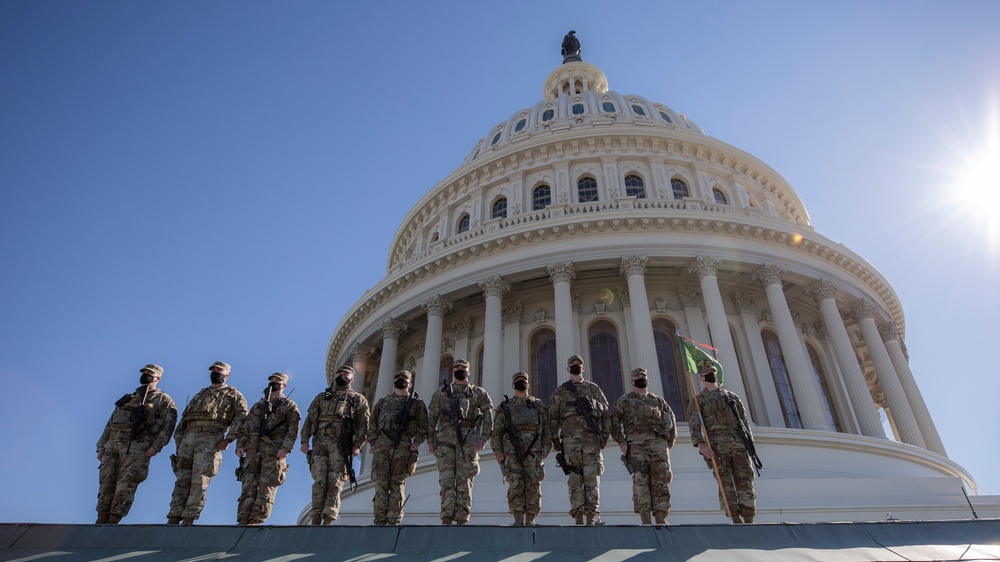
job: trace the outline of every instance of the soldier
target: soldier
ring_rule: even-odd
[[[692,441],[704,458],[710,469],[714,459],[725,495],[719,493],[721,506],[725,511],[727,503],[733,524],[753,523],[755,514],[754,474],[747,448],[742,439],[740,425],[744,426],[749,436],[750,430],[743,405],[738,395],[720,388],[716,384],[716,368],[708,363],[700,369],[699,376],[705,388],[696,396],[697,404],[692,401],[689,407],[689,424]],[[706,444],[702,431],[703,426],[698,414],[699,409],[712,447]]]
[[[449,525],[453,522],[463,526],[469,521],[471,507],[471,496],[474,478],[480,472],[478,451],[485,449],[486,439],[493,427],[493,409],[491,400],[486,390],[468,382],[470,363],[464,359],[458,359],[453,366],[454,383],[445,382],[433,395],[429,409],[428,432],[428,451],[435,454],[441,492],[441,510],[440,515],[443,525]]]
[[[97,459],[101,462],[99,470],[99,491],[97,507],[97,524],[117,524],[130,510],[137,486],[147,478],[150,459],[161,451],[169,442],[177,421],[177,408],[170,396],[155,387],[163,374],[163,368],[154,364],[148,364],[140,370],[140,386],[132,393],[125,395],[115,403],[115,408],[96,446]]]
[[[547,409],[542,401],[528,394],[529,385],[527,373],[517,372],[512,376],[513,399],[505,398],[495,412],[495,420],[490,443],[508,485],[508,506],[514,517],[514,526],[534,525],[540,511],[541,499],[541,482],[544,478],[544,461],[551,448],[551,440]]]
[[[561,453],[557,456],[557,462],[568,476],[570,514],[577,525],[582,525],[586,516],[586,525],[593,525],[598,514],[600,495],[599,490],[600,476],[604,470],[602,451],[608,440],[610,423],[607,399],[598,385],[583,379],[585,368],[583,360],[579,355],[573,355],[568,360],[567,370],[570,374],[570,380],[560,385],[553,394],[549,402],[550,427],[553,449]]]
[[[393,385],[393,393],[380,399],[374,407],[368,434],[371,445],[370,451],[372,455],[371,478],[375,488],[374,505],[374,525],[398,525],[403,515],[405,479],[415,472],[419,445],[426,440],[428,418],[426,406],[417,394],[412,391],[412,373],[402,369],[395,374]]]
[[[300,450],[307,455],[313,479],[311,521],[313,525],[330,525],[338,518],[342,486],[349,480],[356,487],[356,478],[352,462],[353,458],[359,454],[366,439],[370,418],[369,404],[363,395],[353,390],[350,386],[354,379],[354,369],[347,364],[338,368],[333,387],[329,387],[314,398],[309,406],[302,431]],[[308,444],[312,437],[312,449]]]
[[[264,393],[264,397],[252,407],[238,430],[236,456],[241,459],[238,475],[242,485],[242,492],[238,502],[237,521],[238,525],[260,525],[269,517],[276,495],[277,487],[284,483],[288,469],[285,456],[294,448],[301,418],[297,405],[282,393],[287,386],[288,375],[277,372],[268,377],[269,384]]]
[[[675,415],[664,399],[647,391],[648,377],[646,369],[638,367],[631,372],[632,391],[617,400],[611,412],[611,434],[623,453],[622,459],[632,476],[634,511],[640,515],[641,524],[649,526],[653,514],[657,525],[665,525],[670,506],[669,484],[672,478],[669,456],[669,451],[676,439]]]
[[[168,524],[192,525],[199,517],[204,505],[208,486],[212,477],[218,473],[222,462],[222,454],[236,438],[235,433],[245,418],[247,411],[247,404],[243,395],[235,388],[226,384],[231,369],[227,363],[217,361],[209,367],[211,384],[197,393],[185,408],[175,436],[176,452],[171,458],[176,479],[167,519]]]

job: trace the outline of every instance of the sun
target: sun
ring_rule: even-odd
[[[949,174],[952,180],[948,190],[951,202],[969,224],[985,237],[985,242],[994,248],[1000,248],[1000,113],[993,111],[991,117],[987,121],[986,133],[976,147],[970,147],[956,158],[956,165]]]

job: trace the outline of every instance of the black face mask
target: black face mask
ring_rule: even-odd
[[[454,371],[454,378],[458,380],[465,380],[468,376],[469,372],[465,370]]]
[[[569,372],[574,375],[578,375],[582,374],[583,370],[582,365],[573,365],[569,366]]]
[[[397,379],[393,384],[396,389],[405,389],[408,387],[408,383],[406,380],[402,379]]]
[[[212,384],[222,384],[225,380],[225,374],[215,371],[210,371],[210,377]]]
[[[139,380],[140,385],[147,385],[153,382],[155,378],[153,375],[146,373],[142,373]]]
[[[702,375],[702,376],[705,382],[710,383],[715,383],[717,382],[717,378],[715,373],[709,373]]]
[[[528,385],[527,381],[520,380],[513,383],[513,385],[514,389],[520,391],[526,391],[528,387]]]
[[[346,377],[342,375],[337,375],[335,379],[335,383],[337,387],[345,387],[350,384],[350,380]]]
[[[644,389],[642,388],[647,388],[648,384],[648,379],[644,378],[640,378],[633,381],[633,385],[637,388]]]

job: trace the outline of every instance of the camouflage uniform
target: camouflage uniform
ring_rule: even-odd
[[[408,410],[404,413],[409,396],[399,396],[393,393],[384,397],[375,404],[371,419],[371,426],[368,433],[373,451],[371,470],[371,479],[375,487],[374,504],[374,521],[376,525],[398,524],[403,516],[403,499],[405,491],[405,480],[416,467],[417,452],[409,450],[412,445],[419,445],[426,440],[428,418],[427,407],[415,392]],[[392,442],[398,433],[400,437],[398,444],[394,449]],[[404,429],[399,433],[402,424]]]
[[[96,446],[98,454],[102,456],[99,472],[99,490],[97,507],[98,523],[117,523],[129,513],[138,485],[148,477],[149,459],[145,457],[146,451],[151,448],[157,453],[168,444],[177,420],[176,404],[167,394],[157,389],[146,390],[146,386],[140,386],[134,393],[125,396],[118,402]],[[141,422],[139,434],[129,443],[133,424],[131,416],[136,407],[146,409]]]
[[[611,434],[617,444],[628,443],[628,461],[632,465],[633,497],[634,511],[642,515],[643,523],[648,523],[650,513],[656,513],[657,523],[664,523],[669,512],[670,500],[669,484],[672,478],[670,466],[669,451],[676,439],[676,422],[674,413],[664,399],[651,393],[640,394],[630,391],[616,402],[611,412]]]
[[[597,384],[584,380],[578,384],[568,381],[557,388],[549,402],[550,429],[554,448],[560,448],[567,464],[572,467],[568,479],[570,506],[569,514],[578,520],[582,516],[587,516],[588,523],[592,523],[599,511],[600,495],[599,489],[600,477],[604,469],[602,451],[608,440],[610,423],[607,398]],[[600,437],[594,434],[584,417],[577,410],[575,393],[569,385],[575,386],[582,399],[592,401],[600,431]]]
[[[212,477],[218,473],[222,463],[222,454],[217,445],[224,440],[231,442],[235,440],[235,432],[243,422],[247,412],[246,398],[234,387],[225,385],[217,388],[209,387],[203,388],[190,401],[184,411],[174,439],[176,444],[176,455],[171,458],[176,478],[167,520],[182,518],[187,522],[198,519],[204,506],[208,486]]]
[[[277,487],[284,483],[288,469],[286,459],[277,457],[278,450],[292,451],[298,435],[301,416],[297,405],[287,397],[281,396],[269,401],[264,397],[252,407],[238,430],[237,448],[245,451],[245,458],[241,464],[242,492],[238,502],[237,523],[243,525],[260,525],[269,517],[276,495]]]
[[[486,390],[470,383],[465,384],[451,383],[451,388],[454,398],[450,398],[446,388],[439,388],[433,396],[429,407],[428,432],[428,441],[434,445],[439,478],[441,501],[440,517],[446,525],[453,521],[461,525],[469,521],[471,509],[471,496],[474,478],[480,471],[477,441],[486,438],[493,428],[493,409],[491,399]],[[450,421],[450,414],[453,410],[460,422],[461,437],[456,432],[456,428]]]
[[[315,397],[308,408],[300,440],[306,445],[312,437],[310,471],[313,478],[311,518],[315,519],[321,516],[326,524],[336,520],[339,514],[342,487],[348,480],[352,467],[353,449],[362,447],[366,440],[370,418],[369,404],[365,397],[348,386],[342,389],[330,388]],[[352,449],[346,456],[342,451],[339,442],[346,421],[353,424],[354,435],[350,445]]]
[[[514,396],[495,409],[495,419],[491,439],[491,447],[494,453],[503,453],[504,459],[501,463],[501,470],[508,484],[507,498],[509,510],[515,517],[515,524],[521,524],[523,516],[527,516],[527,524],[532,524],[540,511],[542,494],[541,483],[545,476],[543,458],[551,450],[551,440],[547,408],[541,400],[532,396],[520,397]],[[513,425],[517,432],[524,461],[523,471],[514,448],[514,440],[509,424]],[[504,407],[510,412],[509,420]]]
[[[720,505],[725,511],[726,501],[735,520],[740,515],[748,522],[752,522],[755,512],[755,494],[753,486],[754,474],[748,452],[740,434],[738,420],[729,404],[731,400],[746,428],[750,432],[743,404],[737,395],[724,389],[712,390],[704,389],[697,395],[697,399],[715,458],[725,495],[724,500],[720,491]],[[693,401],[688,408],[691,413],[688,417],[692,442],[695,447],[705,442],[702,432],[702,425]],[[711,468],[711,460],[705,458],[706,464]]]

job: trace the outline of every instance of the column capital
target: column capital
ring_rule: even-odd
[[[821,321],[816,322],[814,326],[816,331],[816,337],[821,340],[825,340],[829,339],[829,333],[826,324],[823,320],[819,320]]]
[[[484,280],[478,283],[478,285],[486,297],[494,296],[501,297],[510,290],[510,284],[500,275],[495,275]]]
[[[519,301],[517,302],[505,305],[502,309],[502,319],[504,324],[513,323],[515,322],[520,323],[523,311],[523,303]]]
[[[634,275],[643,275],[645,274],[648,257],[643,255],[633,255],[629,256],[622,256],[620,264],[620,274],[626,277]]]
[[[800,326],[804,326],[803,319],[803,314],[800,308],[794,305],[789,304],[788,307],[789,312],[792,319],[795,324]]]
[[[453,302],[437,293],[420,305],[426,310],[428,316],[438,316],[442,317],[453,308]]]
[[[470,335],[473,325],[473,320],[470,318],[466,318],[456,322],[452,327],[452,331],[456,338],[464,338]]]
[[[553,284],[559,282],[572,282],[577,277],[572,262],[561,262],[547,266],[547,270],[550,276],[550,280]]]
[[[694,273],[698,275],[699,279],[709,276],[717,277],[718,273],[718,268],[721,262],[720,258],[709,256],[698,255],[689,265],[687,269],[687,273]]]
[[[733,296],[733,302],[741,312],[752,313],[756,311],[757,301],[756,297],[752,294],[736,291]]]
[[[384,339],[390,338],[398,340],[399,336],[409,328],[405,323],[393,318],[385,319],[379,328]]]
[[[899,341],[899,331],[897,326],[891,322],[877,322],[877,328],[883,342]]]
[[[689,287],[678,287],[677,292],[684,307],[700,307],[702,303],[702,294],[700,290]]]
[[[353,358],[355,361],[362,360],[367,360],[373,358],[376,352],[376,348],[373,346],[359,343],[354,346],[351,353]]]
[[[785,271],[782,267],[772,264],[763,264],[754,270],[752,274],[752,279],[760,286],[765,287],[776,284],[780,285]]]
[[[573,309],[579,311],[582,303],[582,297],[581,292],[575,291],[571,293],[571,302]]]
[[[822,301],[835,298],[838,288],[836,284],[826,279],[820,279],[810,284],[806,292],[814,299],[817,304],[821,303]]]
[[[618,298],[621,302],[623,307],[630,306],[630,294],[628,288],[619,286],[615,287]]]
[[[418,341],[413,346],[412,352],[414,357],[422,356],[425,354],[426,342],[424,341]]]
[[[849,308],[850,314],[855,320],[859,322],[864,319],[874,319],[876,316],[876,306],[870,299],[860,299],[851,303]]]

